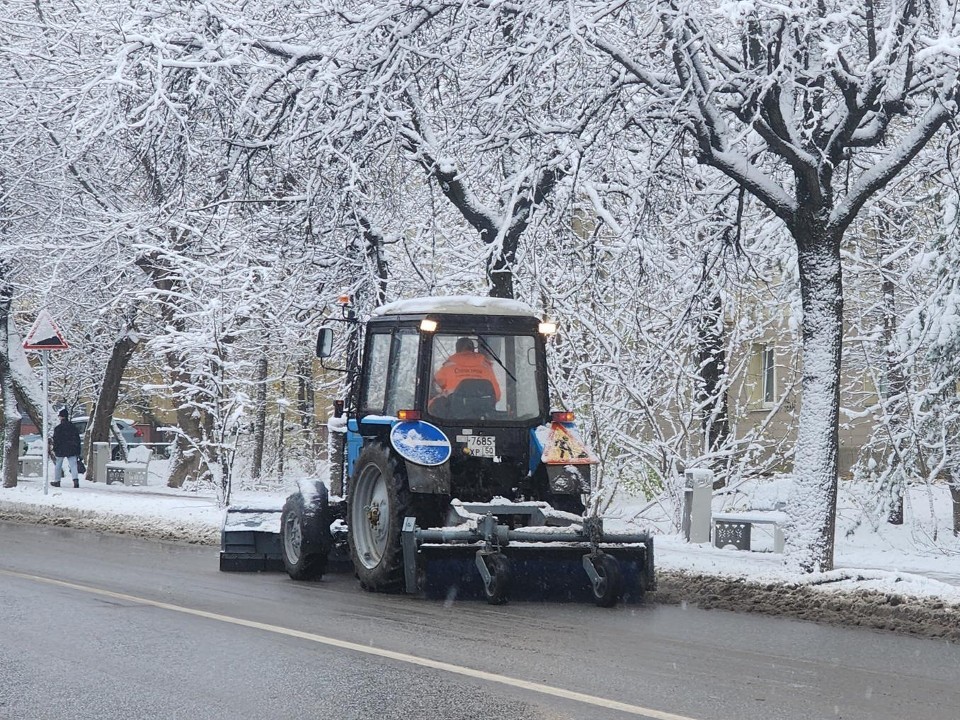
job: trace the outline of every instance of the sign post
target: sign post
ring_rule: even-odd
[[[49,481],[48,456],[49,420],[49,390],[48,369],[49,351],[54,350],[67,350],[69,346],[60,329],[48,312],[44,308],[38,315],[23,342],[23,349],[28,350],[42,351],[42,366],[43,408],[42,449],[43,483],[44,495],[48,494]]]

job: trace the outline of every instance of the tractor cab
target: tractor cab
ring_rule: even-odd
[[[464,420],[493,425],[536,425],[548,417],[544,330],[552,330],[552,325],[539,322],[531,309],[518,302],[476,297],[472,303],[451,304],[450,298],[437,299],[431,304],[426,297],[419,302],[406,301],[384,306],[367,322],[364,358],[355,406],[359,417],[372,414],[396,415],[402,410],[419,412],[422,417],[444,423],[462,424]]]
[[[545,334],[554,327],[541,322],[530,308],[518,302],[488,298],[425,298],[383,306],[366,322],[363,357],[348,416],[347,477],[353,474],[355,461],[363,447],[371,441],[387,442],[387,434],[399,420],[432,425],[441,431],[451,447],[448,461],[436,466],[424,466],[411,457],[415,488],[449,487],[455,497],[486,501],[495,496],[512,498],[533,496],[530,459],[531,430],[550,421],[545,354]]]

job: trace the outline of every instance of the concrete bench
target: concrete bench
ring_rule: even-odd
[[[147,485],[149,464],[153,451],[144,445],[137,445],[128,452],[128,461],[114,461],[106,463],[106,484],[117,482],[127,485],[134,486]]]
[[[751,550],[751,544],[752,526],[757,525],[772,525],[773,537],[773,551],[779,553],[784,551],[785,538],[782,529],[788,519],[788,515],[781,511],[746,511],[727,513],[713,513],[712,518],[714,545],[720,548],[732,547],[741,550]]]

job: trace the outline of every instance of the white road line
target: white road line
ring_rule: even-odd
[[[642,707],[605,698],[470,668],[399,652],[362,645],[321,635],[200,610],[60,580],[13,571],[0,569],[0,574],[71,589],[91,594],[148,606],[239,626],[305,640],[329,646],[499,684],[528,691],[658,720],[695,720],[689,717]]]

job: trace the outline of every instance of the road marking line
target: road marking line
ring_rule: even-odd
[[[695,720],[689,717],[642,707],[609,699],[528,681],[408,654],[368,646],[316,634],[191,608],[65,581],[13,571],[0,569],[0,574],[67,588],[91,594],[153,607],[234,625],[305,640],[328,646],[486,681],[594,706],[658,720]]]

